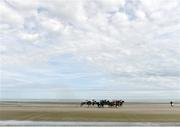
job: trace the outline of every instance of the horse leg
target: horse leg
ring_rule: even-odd
[[[99,109],[101,105],[99,104],[101,103],[97,103],[98,107]]]
[[[83,103],[81,103],[80,106],[81,108],[83,105]]]

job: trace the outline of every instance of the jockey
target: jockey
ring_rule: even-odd
[[[170,104],[172,108],[174,105],[174,104],[171,100]]]

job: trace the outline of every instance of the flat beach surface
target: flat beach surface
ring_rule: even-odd
[[[111,108],[107,107],[103,108],[92,107],[92,106],[88,108],[87,106],[80,107],[80,103],[71,103],[49,102],[0,102],[0,120],[19,120],[40,121],[116,121],[137,122],[135,121],[142,122],[179,122],[180,120],[180,104],[175,104],[173,108],[167,103],[125,103],[122,107],[116,108]]]

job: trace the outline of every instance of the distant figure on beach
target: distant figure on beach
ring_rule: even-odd
[[[174,105],[174,104],[171,100],[170,104],[172,108]]]

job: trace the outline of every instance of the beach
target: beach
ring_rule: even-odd
[[[179,122],[180,120],[180,104],[176,104],[172,108],[169,103],[141,103],[133,102],[129,103],[129,102],[125,103],[122,107],[115,108],[110,107],[98,108],[95,106],[90,106],[89,108],[86,106],[81,107],[79,102],[67,102],[69,103],[61,102],[15,102],[17,101],[11,102],[7,102],[3,101],[5,102],[0,102],[0,119],[1,121],[8,120],[14,120],[41,121],[100,121],[125,122]]]

